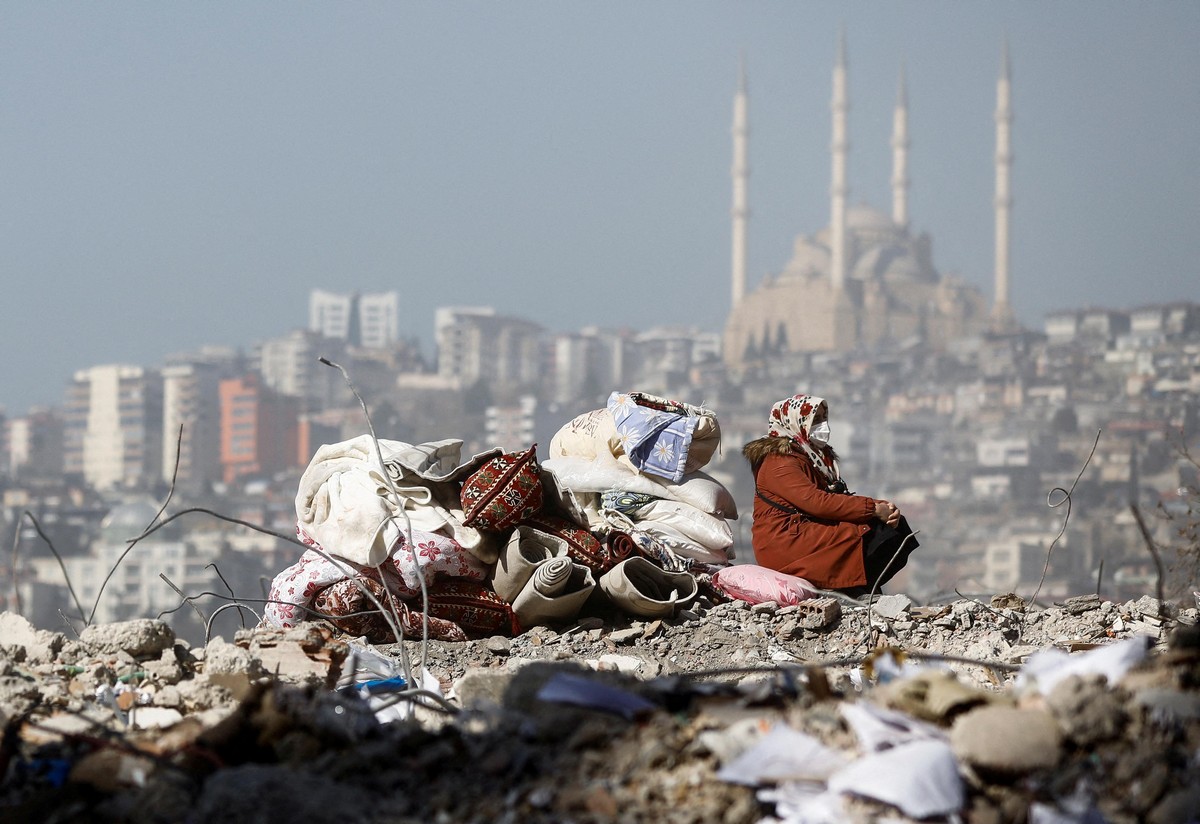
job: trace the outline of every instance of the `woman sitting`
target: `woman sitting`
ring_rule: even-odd
[[[775,404],[770,413],[767,435],[745,445],[742,452],[751,464],[756,486],[752,530],[752,545],[757,564],[802,578],[818,587],[860,597],[883,585],[905,565],[917,542],[898,507],[887,501],[848,493],[840,475],[836,452],[829,444],[828,406],[823,399],[807,395],[796,395]]]

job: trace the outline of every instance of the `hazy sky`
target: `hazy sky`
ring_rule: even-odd
[[[0,250],[4,274],[0,402],[14,415],[35,403],[61,404],[66,379],[78,368],[115,361],[156,365],[165,355],[211,343],[244,346],[306,324],[308,290],[400,291],[406,330],[429,344],[436,306],[483,303],[556,329],[683,324],[720,330],[729,306],[731,114],[739,51],[746,54],[750,94],[750,286],[786,265],[795,235],[815,233],[828,223],[831,70],[839,25],[845,24],[850,70],[850,202],[890,208],[890,130],[899,66],[906,66],[910,107],[910,216],[914,229],[931,233],[935,265],[992,291],[995,86],[1003,37],[1009,39],[1014,83],[1012,302],[1022,320],[1039,327],[1046,311],[1089,304],[1123,307],[1200,295],[1200,4],[1193,2],[728,2],[46,3],[29,0],[0,7]]]

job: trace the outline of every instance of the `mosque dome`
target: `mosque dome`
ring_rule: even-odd
[[[156,517],[160,505],[147,496],[130,499],[117,504],[105,515],[100,524],[101,533],[107,541],[124,542],[143,533]],[[170,529],[169,527],[154,534],[159,538],[166,537],[161,533]]]
[[[856,231],[890,234],[897,234],[902,231],[897,227],[889,216],[878,210],[865,204],[854,205],[846,209],[846,224],[849,229]]]

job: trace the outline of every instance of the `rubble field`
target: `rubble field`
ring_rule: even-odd
[[[54,822],[723,822],[947,821],[990,822],[1189,822],[1200,818],[1200,631],[1197,607],[1149,598],[1118,604],[1087,595],[1049,606],[1029,605],[1013,594],[922,606],[901,595],[881,595],[869,603],[825,596],[788,607],[720,600],[714,594],[664,620],[638,621],[597,610],[555,631],[539,626],[517,637],[372,646],[316,621],[289,629],[249,628],[192,649],[161,622],[148,619],[88,627],[77,637],[32,628],[19,614],[0,613],[0,820]],[[405,693],[409,677],[423,689]]]

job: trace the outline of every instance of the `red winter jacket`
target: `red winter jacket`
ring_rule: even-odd
[[[789,438],[765,437],[748,443],[743,450],[755,473],[756,491],[753,510],[752,545],[757,564],[800,577],[823,589],[842,589],[865,585],[867,581],[863,561],[862,538],[875,520],[876,498],[825,492],[826,481],[805,455],[792,451]],[[763,501],[763,496],[785,507],[800,510],[799,514],[792,514]]]

